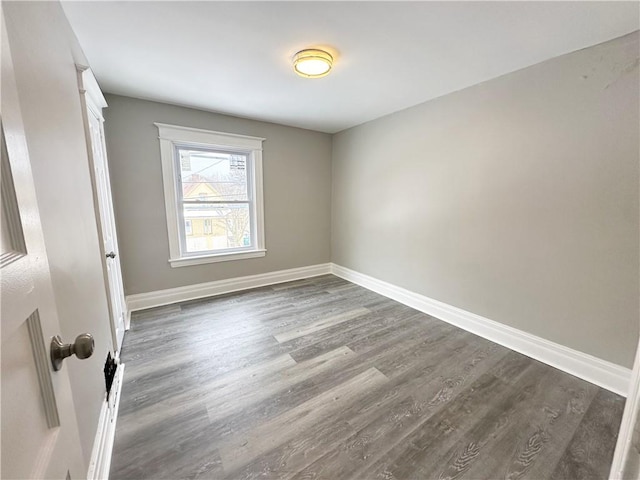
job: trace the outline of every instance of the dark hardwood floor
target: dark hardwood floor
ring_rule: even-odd
[[[333,276],[326,276],[135,313],[120,356],[126,367],[111,470],[111,479],[182,478],[243,479],[247,478],[344,479],[584,479],[607,478],[625,399],[584,381]]]

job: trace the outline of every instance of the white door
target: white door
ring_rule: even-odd
[[[1,452],[0,475],[4,478],[84,478],[86,474],[83,464],[77,421],[74,410],[69,379],[66,367],[54,373],[49,357],[49,345],[52,337],[60,334],[60,330],[36,199],[29,158],[4,19],[2,17],[1,66],[1,119],[2,179],[0,279],[1,293],[0,339],[1,435]]]
[[[84,114],[90,160],[92,164],[92,178],[100,225],[99,229],[103,247],[103,265],[108,287],[108,296],[110,300],[110,309],[114,349],[119,354],[126,327],[127,317],[120,263],[120,259],[118,255],[117,240],[106,151],[102,111],[106,103],[90,70],[85,67],[79,67],[79,82],[83,105],[85,110]]]

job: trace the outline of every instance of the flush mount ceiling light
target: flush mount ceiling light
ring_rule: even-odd
[[[325,76],[330,72],[333,62],[333,57],[328,53],[322,50],[316,49],[307,49],[297,52],[293,58],[293,64],[295,72],[299,75],[306,78],[317,78]]]

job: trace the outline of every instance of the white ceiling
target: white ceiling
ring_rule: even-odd
[[[63,2],[64,9],[102,88],[107,92],[192,107],[332,133],[563,54],[639,30],[639,2],[159,2]],[[304,79],[294,74],[290,61],[297,50],[324,45],[337,56],[332,74],[321,79]]]

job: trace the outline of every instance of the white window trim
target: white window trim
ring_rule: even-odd
[[[170,255],[168,260],[172,267],[179,267],[234,260],[262,257],[266,254],[264,231],[262,144],[264,138],[218,132],[159,123],[154,123],[159,131],[160,151],[161,155],[167,227]],[[176,145],[212,148],[217,148],[228,151],[237,151],[250,154],[253,165],[254,174],[250,176],[254,193],[254,221],[252,227],[255,231],[255,248],[248,250],[199,255],[182,256],[180,245],[180,229],[179,224],[180,218],[177,208],[178,202],[176,162],[175,155]]]

